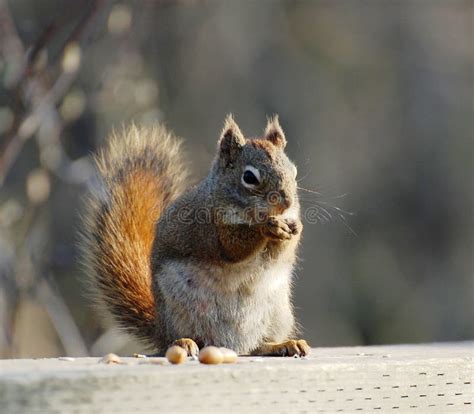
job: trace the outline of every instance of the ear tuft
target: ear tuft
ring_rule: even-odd
[[[272,117],[268,118],[267,126],[265,130],[264,139],[266,139],[273,143],[274,145],[283,149],[285,148],[287,142],[285,136],[284,132],[279,123],[279,118],[277,114]]]
[[[232,114],[228,114],[224,122],[224,127],[222,131],[221,136],[218,143],[219,149],[219,153],[220,157],[224,160],[225,165],[227,165],[233,161],[241,150],[245,143],[245,139],[239,127],[233,118]]]

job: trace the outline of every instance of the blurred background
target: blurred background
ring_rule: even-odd
[[[143,348],[112,328],[101,324],[84,297],[77,244],[81,198],[92,183],[93,170],[90,154],[103,144],[109,131],[129,122],[148,124],[163,122],[183,138],[196,178],[206,174],[225,115],[232,111],[245,134],[252,136],[262,133],[267,115],[278,113],[289,142],[287,151],[299,167],[300,186],[320,193],[301,192],[303,207],[319,206],[318,223],[306,223],[294,295],[295,308],[306,339],[315,346],[474,340],[473,225],[473,4],[472,0],[362,1],[133,1],[0,0],[0,357],[29,357],[137,352]]]

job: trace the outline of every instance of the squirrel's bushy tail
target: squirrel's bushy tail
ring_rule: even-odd
[[[91,294],[102,315],[106,311],[121,326],[141,339],[150,342],[154,336],[155,316],[156,311],[152,289],[152,278],[150,262],[152,247],[155,235],[155,225],[164,209],[182,190],[185,174],[179,151],[180,142],[163,127],[139,128],[132,126],[112,135],[106,148],[96,158],[100,181],[98,188],[92,190],[87,202],[81,244]]]

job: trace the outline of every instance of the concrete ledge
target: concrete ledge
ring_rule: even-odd
[[[115,413],[154,412],[261,412],[269,410],[273,413],[305,412],[312,413],[357,412],[363,411],[378,412],[472,413],[474,409],[474,343],[469,343],[341,348],[315,348],[310,357],[301,359],[242,357],[234,365],[204,366],[193,360],[179,366],[171,366],[162,358],[144,359],[124,358],[125,365],[106,365],[98,363],[98,358],[20,360],[0,360],[0,412],[5,413],[80,413],[111,412]]]

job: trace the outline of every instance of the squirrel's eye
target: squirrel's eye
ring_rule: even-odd
[[[250,171],[245,171],[244,175],[243,176],[244,182],[251,185],[255,185],[258,184],[258,180],[254,174]]]
[[[247,165],[242,176],[242,182],[245,187],[249,187],[251,188],[256,186],[260,184],[260,175],[259,171],[255,168]]]

